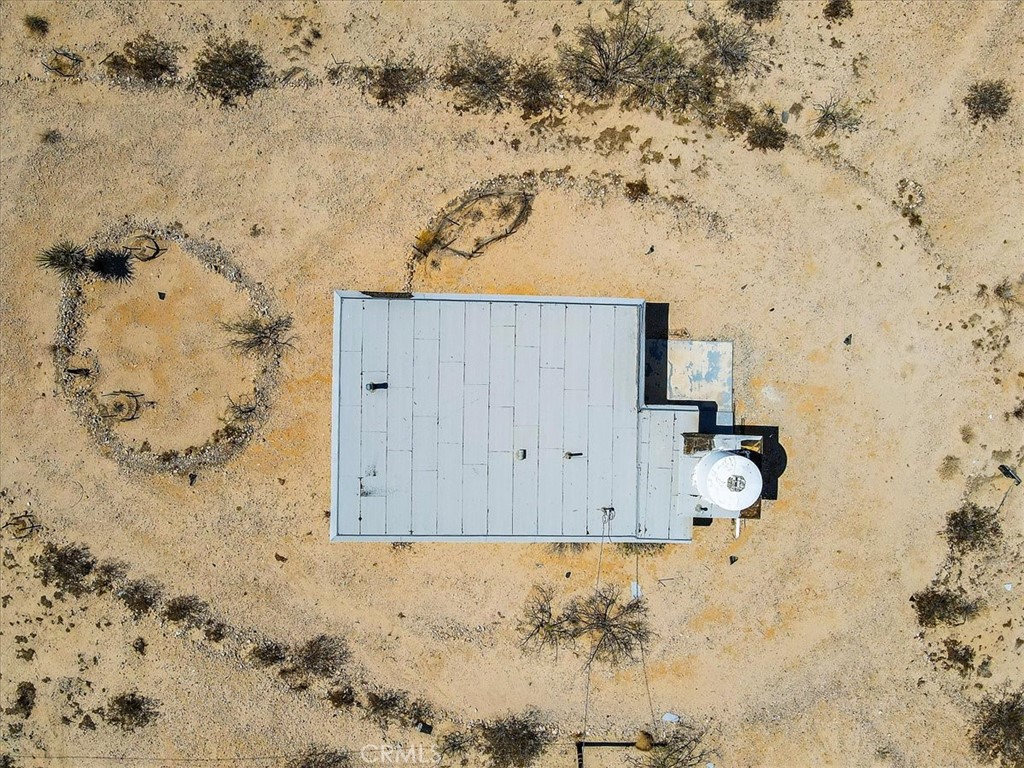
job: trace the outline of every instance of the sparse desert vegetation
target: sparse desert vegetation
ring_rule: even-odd
[[[235,105],[239,99],[252,97],[257,91],[270,85],[270,72],[260,47],[246,40],[222,37],[209,40],[198,56],[194,65],[195,81],[201,92],[220,101],[222,106]]]
[[[150,85],[160,84],[172,81],[177,77],[179,70],[177,59],[179,47],[158,39],[151,34],[145,33],[126,43],[121,53],[113,53],[104,60],[104,65],[111,77],[137,81]]]
[[[997,121],[1002,119],[1008,112],[1012,100],[1010,90],[1005,80],[979,80],[969,86],[967,95],[964,99],[964,103],[967,108],[970,119],[975,123],[983,121]]]
[[[1024,687],[1015,689],[1008,687],[986,696],[978,706],[974,715],[972,744],[978,756],[987,761],[995,761],[1004,768],[1019,768],[1024,765]]]

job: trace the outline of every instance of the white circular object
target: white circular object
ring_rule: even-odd
[[[694,481],[700,495],[725,510],[739,512],[751,506],[760,496],[762,489],[762,477],[756,465],[749,459],[741,455],[717,449],[701,459],[694,472]]]

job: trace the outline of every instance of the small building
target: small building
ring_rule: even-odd
[[[335,541],[545,541],[690,542],[695,519],[759,517],[761,438],[732,434],[730,346],[727,379],[728,410],[719,410],[713,426],[703,425],[698,404],[644,401],[648,363],[644,300],[629,299],[443,294],[389,294],[337,291],[335,297],[331,538]],[[708,376],[696,375],[709,390]],[[679,348],[690,359],[694,348]]]

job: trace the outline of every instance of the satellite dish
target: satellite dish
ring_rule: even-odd
[[[721,450],[716,450],[703,457],[698,464],[694,472],[694,481],[700,495],[723,509],[734,512],[740,512],[755,503],[761,494],[763,483],[759,469],[753,461],[739,454]]]

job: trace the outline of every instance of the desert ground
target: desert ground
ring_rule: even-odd
[[[573,766],[577,741],[621,741],[695,728],[715,766],[967,766],[985,764],[972,742],[984,698],[1024,685],[1024,493],[997,469],[1024,463],[1024,6],[1019,1],[852,0],[853,17],[828,21],[821,0],[784,0],[773,19],[751,23],[765,56],[763,71],[720,77],[734,99],[769,117],[786,112],[784,148],[755,150],[741,133],[692,112],[645,108],[564,90],[549,110],[468,108],[442,81],[451,45],[481,42],[516,61],[555,60],[583,24],[608,25],[623,5],[606,2],[3,1],[0,5],[0,485],[3,544],[0,697],[3,766],[225,765],[358,766],[385,745],[441,750],[511,714],[528,713],[542,725],[543,748],[507,763],[476,736],[446,764]],[[638,552],[607,545],[566,552],[539,545],[329,543],[332,290],[624,296],[669,303],[671,335],[734,341],[736,416],[741,423],[777,426],[788,459],[776,499],[736,538],[724,521],[696,531],[694,543]],[[651,635],[638,659],[588,664],[586,643],[551,651],[522,649],[521,615],[537,584],[550,588],[558,607],[604,583],[628,593],[634,580],[642,587]],[[530,184],[530,218],[472,259],[438,249],[423,257],[423,234],[454,201],[496,178]],[[226,106],[195,84],[194,61],[209,39],[248,40],[266,58],[269,85]],[[134,262],[131,282],[60,276],[37,265],[37,255],[64,239],[94,251],[149,234],[166,251]],[[417,61],[428,77],[404,103],[384,107],[358,83],[327,76],[339,64],[372,66],[388,54]],[[144,32],[177,47],[178,72],[157,86],[112,76],[107,57]],[[664,2],[655,11],[662,37],[699,58],[701,18],[743,20],[723,2]],[[293,318],[286,344],[261,359],[238,352],[225,325],[252,311]],[[998,510],[999,536],[954,559],[946,516],[967,503]],[[965,619],[924,627],[910,597],[932,584],[960,591],[976,606]],[[1014,99],[1000,120],[971,120],[963,99],[980,79],[1004,80]],[[859,125],[815,133],[816,106],[839,95],[859,113]],[[47,571],[56,550],[73,545],[96,559],[76,576]],[[125,392],[138,417],[124,422],[96,413],[108,393]],[[151,701],[151,715],[125,722],[112,700],[129,693]],[[618,767],[659,753],[601,749],[585,762]],[[327,665],[309,662],[302,644],[321,634],[333,639]],[[151,604],[131,609],[126,586],[153,585]],[[179,596],[197,597],[183,618],[167,608]],[[222,430],[246,403],[245,431]],[[279,658],[255,659],[271,640],[283,646]],[[32,14],[48,21],[45,35],[23,23]],[[973,650],[958,666],[950,648]]]

